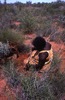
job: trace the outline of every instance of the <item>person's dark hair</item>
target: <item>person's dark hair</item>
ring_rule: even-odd
[[[45,47],[46,43],[45,39],[39,36],[37,37],[33,40],[32,44],[36,49],[40,51],[41,50]]]

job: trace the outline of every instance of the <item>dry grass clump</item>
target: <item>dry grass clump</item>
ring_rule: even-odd
[[[30,74],[28,75],[26,75],[22,73],[18,73],[16,69],[14,68],[16,67],[14,63],[15,62],[9,61],[6,63],[5,64],[3,68],[3,69],[5,73],[5,75],[7,78],[8,83],[12,89],[13,90],[15,88],[16,93],[15,91],[16,99],[18,100],[22,100],[20,99],[25,100],[23,99],[28,100],[44,100],[42,99],[47,100],[59,100],[62,95],[64,94],[65,90],[65,83],[64,85],[65,81],[65,75],[61,73],[60,74],[59,67],[61,59],[59,57],[58,52],[54,52],[54,56],[53,61],[51,67],[49,71],[45,73],[39,73],[43,75],[40,77],[42,78],[38,77],[38,73],[36,71],[32,70],[30,70]]]

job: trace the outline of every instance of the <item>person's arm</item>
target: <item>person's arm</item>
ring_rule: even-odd
[[[46,52],[44,53],[40,53],[39,56],[39,61],[38,65],[35,66],[37,71],[38,70],[42,69],[42,67],[43,67],[47,57],[48,57],[48,53]]]

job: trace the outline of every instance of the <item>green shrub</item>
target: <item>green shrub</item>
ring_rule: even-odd
[[[0,41],[6,42],[9,41],[10,43],[17,44],[21,44],[22,43],[24,38],[23,37],[22,35],[16,32],[14,32],[11,30],[3,30],[0,34]]]
[[[7,82],[12,88],[17,87],[20,81],[19,80],[19,74],[15,68],[16,67],[14,61],[10,60],[7,60],[4,64],[2,68],[3,68],[4,74],[7,79]]]
[[[48,77],[46,79],[47,82],[49,82],[49,84],[51,87],[52,92],[54,97],[56,97],[56,99],[54,100],[58,99],[56,100],[60,100],[60,97],[61,99],[63,95],[65,90],[65,74],[63,73],[61,73],[60,68],[61,59],[59,54],[60,54],[59,50],[58,52],[54,52],[54,56],[53,59],[50,70],[49,71],[47,74]]]
[[[59,100],[60,98],[60,96],[61,98],[64,93],[65,89],[65,74],[61,73],[60,68],[61,59],[59,54],[60,54],[59,50],[58,52],[54,52],[54,57],[52,62],[51,67],[48,73],[48,79],[50,80],[48,80],[51,86],[52,92],[53,90],[53,95]]]
[[[51,77],[50,83],[52,87],[53,93],[58,99],[59,100],[60,98],[60,96],[61,98],[65,91],[65,74],[60,73],[60,71],[58,71],[52,74],[52,79]]]
[[[51,86],[50,86],[49,82],[46,81],[46,79],[45,80],[43,78],[40,79],[40,78],[37,77],[35,73],[30,74],[29,76],[21,76],[21,86],[22,86],[22,90],[23,90],[24,94],[27,99],[27,100],[56,100],[55,97],[53,96],[53,92],[52,93]],[[25,100],[26,100],[26,99]]]
[[[24,33],[33,33],[35,28],[35,24],[34,20],[35,22],[34,17],[30,14],[31,13],[27,11],[23,17],[22,16],[21,22],[22,22],[20,27],[22,28]]]
[[[40,16],[39,15],[36,19],[37,25],[35,29],[36,33],[39,34],[40,34],[46,37],[50,35],[51,33],[51,25],[52,21],[47,19],[45,16],[45,18]]]
[[[60,64],[62,60],[61,60],[60,56],[60,52],[58,51],[56,52],[54,52],[54,56],[51,66],[49,73],[48,73],[50,81],[49,79],[49,81],[51,86],[52,92],[53,90],[53,95],[58,99],[56,100],[60,100],[60,99],[64,93],[65,89],[65,74],[61,73],[60,68]]]

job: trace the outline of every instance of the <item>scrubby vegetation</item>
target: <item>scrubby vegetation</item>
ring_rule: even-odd
[[[56,37],[56,35],[55,37],[56,33],[60,34],[60,30],[59,32],[57,32],[59,27],[62,27],[64,30],[65,24],[64,25],[65,21],[65,2],[61,1],[59,2],[45,3],[41,3],[33,4],[29,2],[25,4],[18,2],[17,2],[14,4],[9,4],[3,5],[5,4],[0,4],[1,11],[0,13],[1,17],[0,22],[0,29],[2,30],[7,29],[11,29],[10,32],[13,29],[20,31],[21,31],[21,34],[26,33],[30,33],[30,34],[34,32],[34,33],[38,34],[42,34],[44,36],[49,36],[51,33],[53,37],[54,34],[54,37],[52,38]],[[19,24],[15,24],[15,22],[19,22]],[[61,34],[63,33],[62,31]]]
[[[13,89],[11,90],[16,89],[15,91],[16,99],[18,100],[22,100],[20,99],[25,100],[23,99],[28,100],[43,100],[41,99],[48,100],[60,100],[60,97],[62,97],[65,91],[65,74],[62,74],[59,69],[60,64],[61,60],[59,57],[59,54],[58,56],[56,51],[54,54],[54,58],[50,69],[49,71],[41,74],[41,78],[37,75],[38,73],[34,71],[31,71],[28,76],[22,73],[17,72],[16,67],[14,62],[10,61],[6,62],[7,63],[3,66],[2,67],[5,75],[7,79],[7,84],[9,84],[9,86]]]
[[[24,40],[28,38],[25,38],[25,35],[29,35],[34,33],[34,34],[43,36],[49,39],[49,41],[53,41],[57,43],[61,43],[61,40],[64,44],[65,42],[65,2],[63,1],[55,1],[57,2],[47,3],[41,3],[33,4],[30,2],[28,2],[25,4],[18,2],[17,2],[13,4],[1,4],[0,2],[0,42],[2,42],[4,44],[8,42],[9,44],[9,46],[13,46],[18,52],[19,53],[25,55],[23,54],[29,53],[31,47],[24,44]],[[21,73],[16,69],[19,67],[16,62],[16,60],[8,59],[7,58],[6,62],[0,64],[0,66],[7,81],[7,85],[11,88],[12,92],[15,90],[14,97],[15,95],[15,99],[10,99],[13,100],[51,100],[63,100],[65,99],[60,99],[64,97],[65,95],[65,74],[60,72],[59,68],[60,66],[61,61],[60,54],[58,51],[54,51],[54,57],[52,62],[51,67],[49,71],[44,73],[40,73],[40,76],[42,77],[37,77],[39,76],[37,72],[33,70],[30,70],[30,73],[26,74],[22,72]],[[7,94],[8,98],[11,98],[12,93],[6,88],[5,90]],[[0,47],[0,53],[2,50]],[[7,91],[9,91],[10,94],[9,95]],[[8,51],[7,47],[6,48]],[[4,51],[5,53],[5,48]],[[1,43],[0,46],[1,47]]]
[[[39,35],[40,34],[44,36],[49,36],[51,33],[52,35],[51,39],[52,38],[57,37],[54,35],[58,35],[56,33],[60,34],[60,31],[58,31],[59,27],[62,27],[63,29],[63,31],[61,33],[62,36],[64,30],[65,24],[65,2],[63,1],[58,2],[57,0],[57,2],[47,3],[41,3],[33,4],[29,2],[28,2],[25,4],[18,2],[17,2],[13,4],[0,4],[0,17],[1,15],[0,22],[0,31],[6,29],[11,29],[9,30],[11,33],[12,28],[13,29],[17,31],[22,34],[25,33],[31,33],[29,34],[35,33]],[[53,39],[54,41],[56,40],[54,39]],[[63,41],[64,43],[64,40]]]
[[[5,42],[9,41],[10,43],[17,44],[22,44],[23,42],[24,37],[22,35],[15,31],[9,30],[2,30],[0,34],[0,41],[7,43]]]

